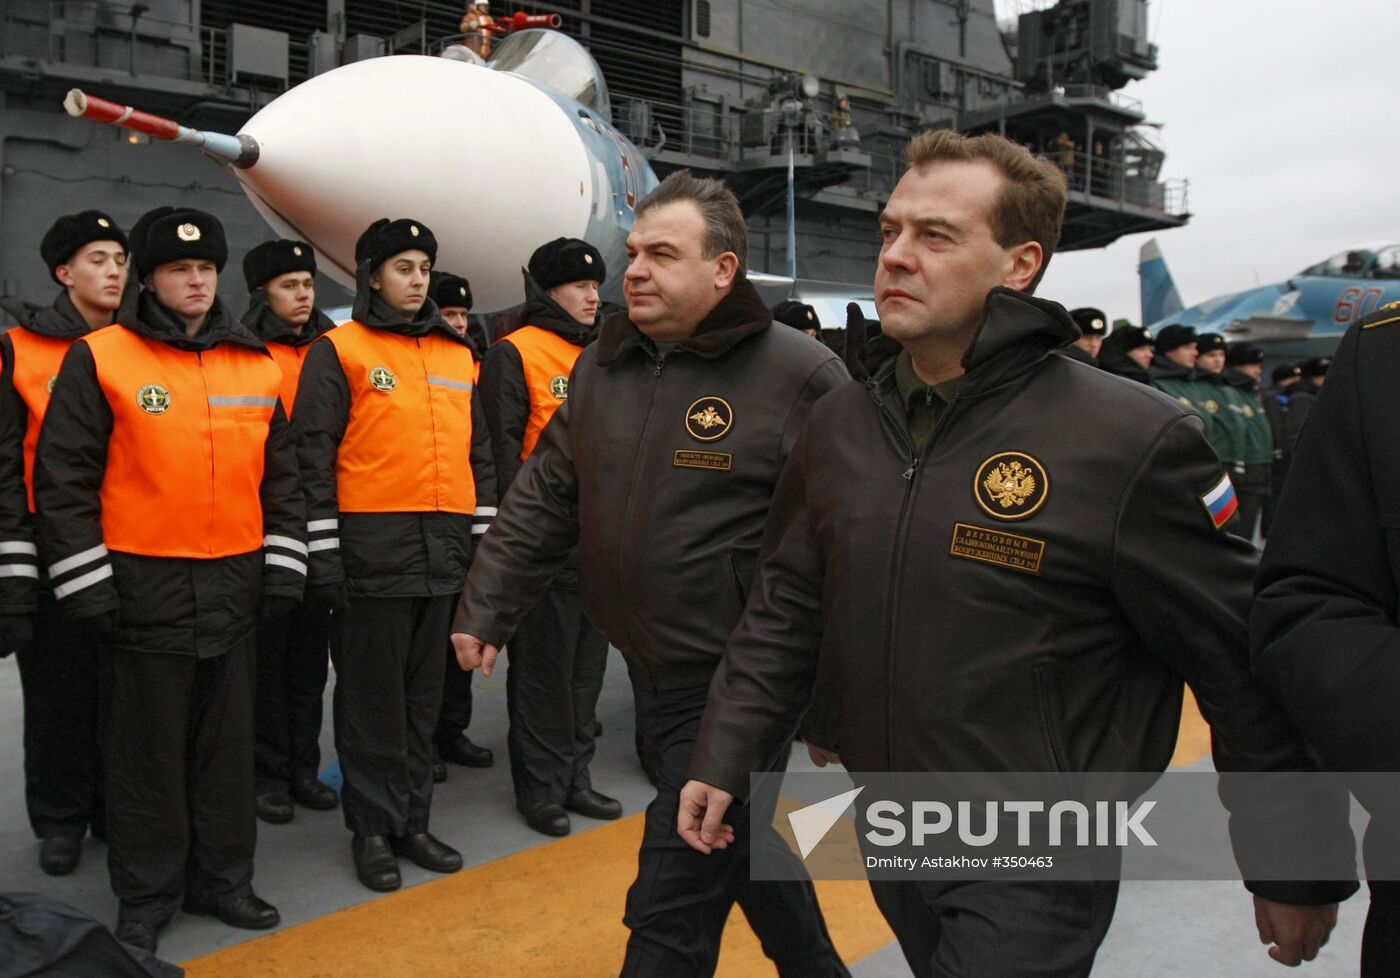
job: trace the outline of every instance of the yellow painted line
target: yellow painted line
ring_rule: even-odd
[[[478,974],[492,978],[533,978],[566,973],[577,978],[609,978],[618,974],[628,934],[621,920],[626,892],[634,877],[643,816],[637,815],[352,907],[185,963],[189,978],[450,978]],[[815,883],[831,937],[846,962],[855,962],[894,940],[863,880],[835,880]],[[741,912],[735,911],[726,926],[717,976],[721,978],[744,978],[775,973]],[[1189,690],[1183,704],[1180,732],[1172,766],[1187,766],[1210,752],[1209,731]],[[849,819],[843,819],[832,832],[853,833]]]
[[[621,920],[627,890],[634,878],[644,816],[638,815],[361,904],[185,963],[189,978],[399,978],[459,978],[463,975],[516,978],[566,974],[580,978],[612,978],[621,968],[628,933]],[[815,884],[833,941],[847,962],[866,956],[894,940],[863,881],[821,881]],[[741,912],[735,911],[726,926],[717,976],[734,978],[774,973]]]

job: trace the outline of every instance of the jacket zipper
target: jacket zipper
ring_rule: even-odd
[[[921,472],[920,460],[905,423],[876,392],[881,412],[904,444],[911,463],[902,475],[905,487],[895,533],[890,581],[887,593],[885,644],[884,654],[886,667],[886,764],[893,770],[893,722],[895,678],[894,674],[894,637],[897,631],[898,615],[898,598],[900,593],[904,553],[907,548],[907,528],[910,517],[911,505]],[[930,433],[925,450],[925,458],[932,448],[938,434],[945,426],[958,400],[956,391]]]
[[[666,358],[664,354],[658,353],[654,358],[653,388],[641,435],[638,442],[628,488],[627,505],[624,515],[623,526],[630,542],[630,529],[632,525],[641,462],[645,454],[644,448],[647,443],[660,385],[656,382],[661,377]],[[618,551],[618,566],[614,581],[619,590],[619,598],[623,590],[624,570],[631,547],[619,546]],[[623,626],[632,647],[636,649],[637,645],[631,634],[631,612],[623,611]],[[631,602],[619,601],[618,606],[625,609],[631,606]]]

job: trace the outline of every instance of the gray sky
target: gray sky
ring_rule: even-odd
[[[1163,176],[1189,179],[1189,225],[1156,235],[1187,306],[1219,294],[1281,280],[1356,243],[1400,240],[1400,53],[1400,3],[1379,0],[1151,0],[1150,14],[1160,67],[1144,81],[1130,84],[1122,93],[1141,100],[1148,120],[1165,123],[1157,140],[1168,153]],[[1139,247],[1153,235],[1132,235],[1104,249],[1056,255],[1037,294],[1071,306],[1093,305],[1138,324],[1140,317],[1136,267]],[[996,0],[999,13],[1010,7],[1010,0]]]

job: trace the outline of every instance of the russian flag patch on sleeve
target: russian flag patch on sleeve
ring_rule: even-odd
[[[1221,479],[1206,493],[1199,498],[1216,528],[1221,529],[1238,510],[1238,502],[1235,490],[1228,475],[1222,475]]]

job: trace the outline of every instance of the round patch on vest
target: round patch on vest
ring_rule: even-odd
[[[187,242],[192,242],[200,240],[202,234],[199,228],[193,223],[183,223],[177,230],[177,237],[181,240]]]
[[[727,435],[731,430],[734,418],[732,407],[724,399],[714,396],[707,396],[696,400],[686,411],[685,418],[686,431],[694,438],[703,442],[717,441]]]
[[[52,395],[56,384],[57,376],[56,374],[48,379],[45,386],[47,394]]]
[[[1208,413],[1215,414],[1219,412],[1219,403],[1212,399],[1208,399],[1202,404]]]
[[[382,392],[391,392],[397,387],[397,379],[393,372],[386,367],[376,366],[369,371],[369,379],[372,386]]]
[[[1047,498],[1049,485],[1048,474],[1042,464],[1033,457],[1023,452],[1012,451],[997,454],[984,461],[977,470],[973,484],[974,495],[980,507],[991,516],[1005,520],[1019,520],[1030,516],[1042,506]]]
[[[551,379],[549,388],[552,396],[556,399],[562,401],[567,399],[568,395],[568,378],[563,375],[556,375]]]
[[[137,400],[138,406],[146,413],[156,415],[164,414],[169,410],[172,400],[170,392],[162,386],[157,384],[146,384],[139,389]]]

